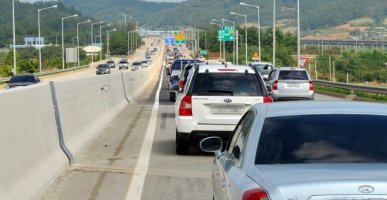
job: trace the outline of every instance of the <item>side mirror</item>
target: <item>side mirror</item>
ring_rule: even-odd
[[[202,151],[207,152],[213,153],[218,152],[222,150],[223,144],[222,139],[219,137],[208,137],[202,140],[201,139],[199,146]]]
[[[272,88],[270,86],[266,86],[266,88],[269,93],[272,92]]]
[[[10,83],[9,79],[7,82],[6,80],[6,83]]]
[[[41,79],[37,78],[36,82],[40,82],[40,80]]]

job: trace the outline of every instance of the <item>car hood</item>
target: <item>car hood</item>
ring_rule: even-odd
[[[309,199],[313,196],[328,196],[333,199],[338,198],[347,198],[347,196],[343,197],[342,195],[365,195],[360,191],[360,187],[365,186],[370,186],[375,189],[372,194],[387,194],[387,164],[287,164],[285,165],[258,165],[249,169],[248,176],[268,191],[272,199]]]

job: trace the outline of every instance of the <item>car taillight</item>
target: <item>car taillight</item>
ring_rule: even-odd
[[[260,188],[255,188],[257,189],[253,189],[246,191],[243,195],[242,200],[269,200],[269,198],[268,194],[264,190]]]
[[[179,89],[182,90],[184,86],[184,81],[183,80],[179,80],[178,85],[179,85]]]
[[[312,81],[309,81],[309,90],[312,91],[314,90],[314,85]]]
[[[192,116],[192,96],[184,96],[186,97],[182,98],[179,109],[179,116]]]
[[[278,90],[278,80],[276,80],[273,82],[272,89],[273,90]]]
[[[269,103],[273,102],[273,99],[269,96],[264,96],[263,99],[263,103]]]

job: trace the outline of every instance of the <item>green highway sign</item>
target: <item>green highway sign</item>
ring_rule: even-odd
[[[235,26],[225,26],[223,30],[228,31],[235,31]]]
[[[200,50],[199,53],[201,55],[207,55],[208,54],[206,50]]]
[[[175,40],[175,44],[185,44],[186,42],[186,40]]]
[[[219,30],[218,33],[218,41],[233,41],[234,39],[234,35],[225,30]]]

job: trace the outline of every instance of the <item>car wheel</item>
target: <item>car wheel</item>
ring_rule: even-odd
[[[181,155],[188,155],[189,153],[189,142],[188,142],[181,138],[177,132],[176,130],[176,154]]]

